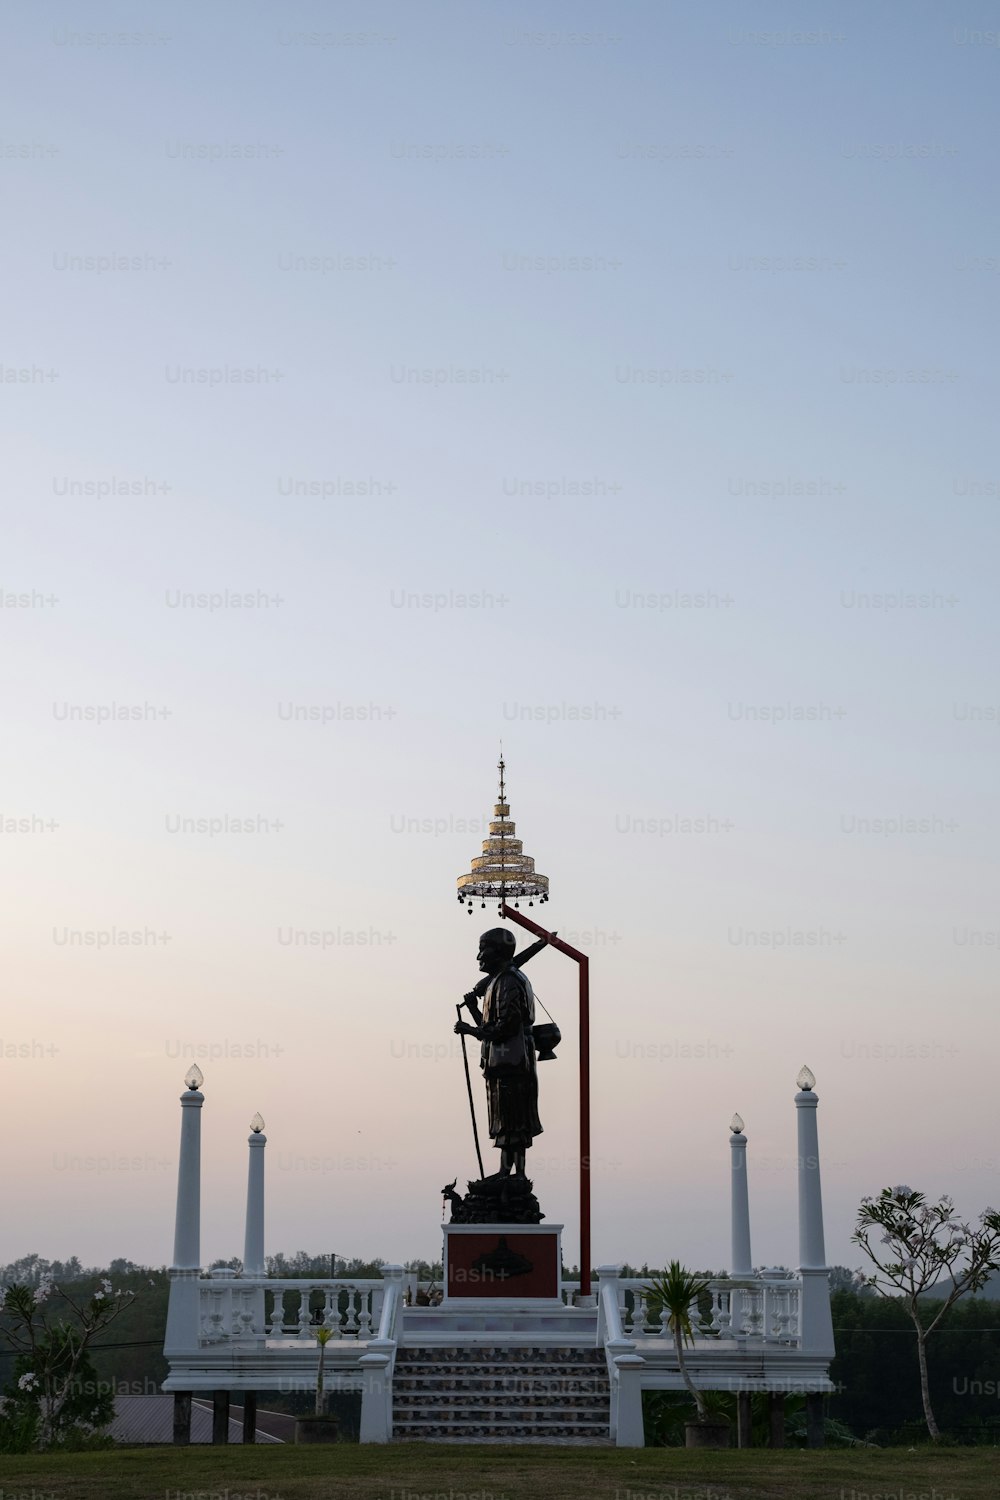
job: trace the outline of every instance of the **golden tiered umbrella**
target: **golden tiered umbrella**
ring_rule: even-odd
[[[505,763],[501,752],[499,763],[499,799],[494,808],[494,817],[489,826],[489,836],[482,844],[482,855],[473,859],[471,872],[459,877],[457,883],[457,900],[466,904],[470,914],[476,898],[484,908],[489,900],[496,900],[501,911],[506,901],[517,907],[522,897],[531,907],[537,898],[540,904],[548,901],[548,878],[535,872],[534,859],[524,854],[522,841],[515,836],[515,824],[511,817],[505,789]]]

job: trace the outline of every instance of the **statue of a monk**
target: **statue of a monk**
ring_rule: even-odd
[[[501,927],[482,934],[478,956],[480,970],[487,976],[483,1008],[479,1009],[477,991],[482,991],[484,980],[463,1001],[475,1019],[474,1026],[459,1020],[454,1031],[481,1040],[481,1064],[487,1088],[489,1134],[501,1152],[501,1176],[525,1177],[525,1153],[542,1129],[538,1114],[538,1088],[536,1054],[532,1031],[536,1013],[532,985],[515,961],[515,934]]]

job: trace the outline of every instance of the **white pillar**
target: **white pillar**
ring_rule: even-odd
[[[188,1074],[189,1087],[180,1099],[182,1109],[176,1204],[173,1263],[169,1269],[170,1285],[164,1352],[168,1356],[197,1349],[199,1336],[200,1209],[201,1110],[205,1099],[198,1087],[202,1081],[200,1070],[194,1069]]]
[[[642,1409],[642,1373],[647,1361],[634,1353],[618,1354],[613,1360],[616,1373],[614,1378],[617,1386],[617,1407],[614,1418],[614,1438],[617,1447],[644,1447],[644,1429]]]
[[[363,1443],[391,1443],[393,1427],[392,1398],[392,1355],[380,1346],[377,1351],[365,1354],[358,1362],[364,1378],[362,1396],[359,1441]]]
[[[803,1068],[798,1077],[799,1091],[795,1097],[797,1116],[799,1246],[799,1269],[801,1281],[800,1334],[802,1351],[834,1355],[834,1346],[830,1305],[829,1271],[826,1265],[817,1123],[818,1098],[814,1090],[815,1080],[809,1068]]]
[[[200,1269],[200,1191],[201,1113],[204,1097],[197,1087],[188,1089],[181,1097],[182,1112],[175,1222],[175,1231],[173,1269]]]
[[[802,1269],[826,1268],[818,1143],[817,1112],[818,1099],[813,1087],[813,1076],[804,1069],[799,1076],[800,1089],[795,1098],[797,1113],[799,1247],[799,1264]]]
[[[743,1121],[736,1115],[731,1126],[731,1265],[730,1274],[734,1277],[749,1275],[752,1271],[752,1264],[747,1169],[747,1138],[743,1132]]]
[[[265,1149],[267,1139],[261,1128],[253,1131],[249,1137],[248,1177],[243,1272],[245,1276],[265,1275],[264,1240]]]

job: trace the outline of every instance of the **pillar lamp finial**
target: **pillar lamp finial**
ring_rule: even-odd
[[[800,1070],[797,1076],[797,1085],[800,1090],[804,1092],[810,1092],[814,1090],[816,1082],[816,1078],[811,1069],[807,1066],[803,1066]]]
[[[733,1116],[730,1122],[730,1129],[733,1134],[739,1134],[743,1132],[744,1128],[744,1120],[737,1111]]]
[[[185,1083],[188,1089],[192,1091],[199,1090],[204,1081],[204,1076],[201,1069],[197,1064],[193,1064],[185,1076]]]
[[[259,1134],[265,1129],[265,1123],[261,1114],[256,1111],[250,1123],[250,1129],[255,1134]]]

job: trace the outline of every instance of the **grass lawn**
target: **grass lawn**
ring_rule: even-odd
[[[328,1447],[192,1448],[123,1449],[56,1456],[0,1456],[1,1500],[186,1500],[304,1500],[348,1496],[363,1500],[578,1500],[802,1500],[994,1500],[1000,1496],[1000,1450],[969,1448],[795,1451],[750,1450],[715,1453],[677,1449],[640,1450],[476,1447],[437,1445],[364,1446],[339,1444]]]

